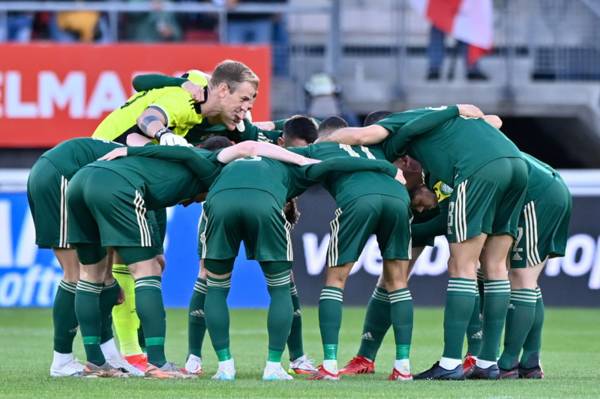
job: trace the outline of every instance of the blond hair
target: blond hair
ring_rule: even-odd
[[[229,86],[231,94],[237,89],[238,85],[244,82],[248,82],[253,85],[256,90],[259,84],[259,77],[246,65],[238,61],[230,60],[225,60],[217,65],[211,76],[209,84],[213,88],[224,82]]]

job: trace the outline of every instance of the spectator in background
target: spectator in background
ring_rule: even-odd
[[[80,42],[89,43],[97,41],[105,42],[109,41],[108,24],[99,11],[83,10],[74,10],[72,11],[64,11],[56,12],[51,18],[48,26],[50,39],[59,42],[69,43],[70,42]]]
[[[17,42],[23,43],[31,40],[34,13],[28,12],[11,12],[7,14],[6,26],[2,25],[0,27],[0,41]]]
[[[227,23],[227,38],[229,43],[234,44],[273,44],[273,69],[276,75],[287,75],[288,65],[288,56],[287,49],[288,43],[287,26],[284,15],[276,13],[236,13],[235,8],[241,4],[250,4],[254,3],[267,4],[287,4],[287,0],[261,0],[257,1],[247,0],[213,0],[213,3],[220,5],[224,3],[229,10]]]
[[[152,0],[151,5],[152,12],[146,13],[132,13],[127,15],[127,21],[126,38],[129,40],[143,42],[167,42],[180,41],[182,38],[182,31],[174,14],[170,12],[166,12],[162,10],[162,0]],[[129,0],[132,1],[147,1],[145,0]]]
[[[427,80],[436,80],[440,79],[440,75],[445,53],[445,38],[446,34],[432,24],[430,32],[430,38],[427,52],[429,64]],[[469,63],[468,56],[468,44],[464,42],[457,40],[455,48],[452,63],[449,68],[448,78],[453,80],[456,61],[456,57],[460,56],[464,57],[466,67],[467,79],[472,80],[487,80],[487,77],[479,68],[478,62]]]

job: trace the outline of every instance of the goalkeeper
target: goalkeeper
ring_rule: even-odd
[[[199,71],[190,71],[185,75],[190,83],[189,87],[168,87],[138,92],[128,99],[126,103],[108,115],[95,130],[92,137],[129,144],[133,137],[131,133],[138,133],[154,139],[163,145],[188,145],[185,137],[192,127],[201,124],[207,117],[219,121],[232,131],[238,123],[242,121],[253,104],[256,97],[259,80],[252,70],[242,63],[228,60],[217,65],[210,79]],[[114,276],[125,292],[125,303],[114,308],[113,317],[121,351],[128,361],[141,369],[146,367],[146,359],[138,342],[138,330],[140,323],[135,311],[134,288],[133,279],[124,265],[113,265]],[[156,215],[162,230],[166,227],[166,215],[163,209]]]

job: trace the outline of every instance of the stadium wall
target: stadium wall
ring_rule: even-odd
[[[35,234],[24,187],[28,170],[0,170],[0,276],[0,307],[44,307],[51,306],[55,291],[62,274],[50,250],[38,249],[35,243]],[[563,176],[569,185],[574,198],[574,208],[566,254],[564,258],[551,260],[543,273],[540,284],[543,290],[545,303],[554,306],[600,306],[600,227],[597,216],[600,212],[600,171],[562,171]],[[303,213],[293,235],[295,258],[294,273],[303,304],[317,304],[323,280],[328,239],[328,222],[332,216],[335,205],[326,192],[319,188],[309,190],[300,199],[300,208]],[[172,307],[187,307],[198,270],[198,258],[196,252],[197,224],[201,210],[201,205],[193,205],[187,208],[177,207],[169,209],[167,237],[165,244],[167,263],[163,284],[165,304]],[[435,247],[427,250],[417,263],[410,283],[415,303],[419,305],[443,305],[447,278],[446,271],[448,245],[444,238],[437,238]],[[242,248],[235,268],[229,302],[232,307],[265,307],[268,303],[268,296],[262,275],[256,262],[246,260]],[[381,258],[374,236],[368,243],[347,284],[344,297],[346,305],[364,305],[371,294],[381,267]]]

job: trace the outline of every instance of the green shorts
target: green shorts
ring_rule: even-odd
[[[167,229],[167,211],[166,207],[161,209],[154,210],[152,211],[148,211],[148,218],[150,219],[154,218],[157,228],[159,240],[157,244],[160,254],[164,254],[164,247],[163,247]],[[153,216],[150,214],[154,214]]]
[[[36,240],[36,244],[42,248],[69,248],[67,237],[67,208],[66,195],[69,182],[66,177],[62,175],[48,159],[42,157],[32,166],[27,183],[27,192],[29,205],[35,228]]]
[[[524,203],[527,188],[528,170],[526,162],[519,158],[499,158],[487,164],[466,179],[456,183],[450,198],[446,235],[450,243],[462,242],[484,233],[488,235],[510,235],[516,239],[517,235],[519,216]]]
[[[282,208],[271,194],[264,191],[252,189],[232,189],[218,192],[205,202],[202,215],[201,228],[199,236],[199,254],[202,259],[212,259],[219,260],[235,258],[238,254],[240,243],[244,242],[247,258],[262,261],[293,261],[291,234],[291,225],[286,219]]]
[[[121,176],[107,169],[91,167],[83,167],[72,179],[67,195],[69,216],[68,223],[68,242],[76,247],[82,264],[98,263],[104,251],[97,248],[113,247],[127,265],[149,259],[159,254],[162,244],[154,214],[147,212],[142,193]]]
[[[329,267],[341,266],[358,260],[362,251],[370,236],[375,233],[383,260],[409,260],[411,253],[411,231],[410,224],[411,214],[409,206],[410,202],[407,194],[405,198],[374,194],[359,197],[347,205],[336,209],[335,218],[330,223],[331,232],[327,255],[327,263]]]
[[[519,221],[518,234],[511,253],[511,268],[522,268],[535,266],[541,264],[548,258],[564,256],[572,207],[572,199],[569,191],[563,180],[557,177],[541,197],[528,201],[523,208]]]

